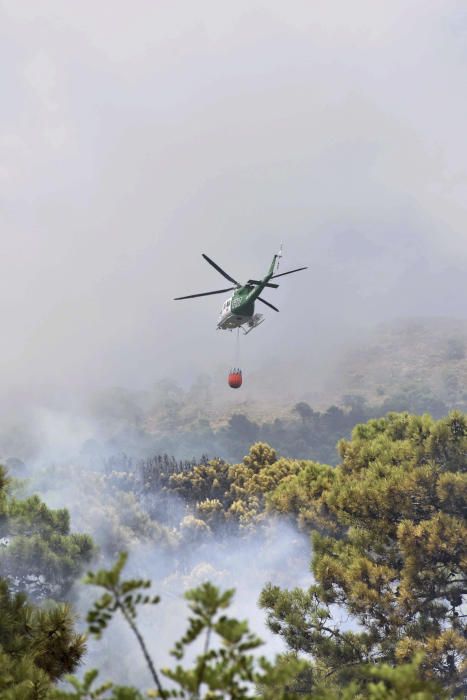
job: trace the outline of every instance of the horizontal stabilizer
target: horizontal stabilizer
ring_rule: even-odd
[[[280,287],[279,286],[278,284],[271,283],[269,282],[264,284],[263,282],[258,280],[249,279],[247,283],[248,284],[262,285],[263,283],[265,287],[276,288]]]

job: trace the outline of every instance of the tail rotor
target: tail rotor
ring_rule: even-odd
[[[278,252],[276,255],[276,272],[279,270],[280,260],[282,258],[283,254],[283,243],[281,242],[279,251]]]

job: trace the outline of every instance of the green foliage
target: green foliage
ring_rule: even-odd
[[[33,599],[54,598],[63,598],[94,554],[94,543],[89,535],[70,533],[69,512],[65,509],[51,510],[35,495],[23,500],[15,498],[9,494],[9,481],[4,468],[0,466],[0,537],[4,537],[7,544],[0,548],[0,563],[3,576],[7,577],[17,591],[25,590]]]
[[[105,592],[94,604],[93,608],[89,612],[87,618],[90,633],[99,639],[117,610],[121,613],[136,637],[157,688],[161,697],[165,696],[156,669],[148,651],[144,640],[135,623],[137,615],[137,607],[143,605],[154,605],[160,602],[159,596],[152,596],[145,593],[151,586],[151,582],[143,579],[135,579],[121,580],[121,574],[127,560],[127,553],[121,552],[114,566],[108,570],[101,569],[95,573],[89,572],[85,580],[86,583],[102,588]]]
[[[329,466],[311,462],[304,462],[302,467],[295,476],[282,480],[275,489],[268,495],[267,500],[269,511],[294,516],[301,528],[307,529],[311,528],[323,532],[335,532],[341,529],[336,518],[327,503],[326,496],[336,477],[336,470]]]
[[[62,678],[65,674],[75,670],[82,658],[85,650],[85,641],[83,636],[75,633],[73,629],[73,618],[69,606],[63,604],[41,609],[29,604],[24,593],[11,595],[6,581],[0,579],[0,697],[15,700],[42,700],[48,697],[48,693],[54,682]]]
[[[127,560],[127,553],[120,553],[117,561],[111,569],[107,570],[102,569],[94,573],[89,571],[84,583],[103,588],[106,592],[94,604],[93,608],[89,612],[87,618],[90,633],[99,638],[117,610],[121,611],[125,618],[133,620],[136,618],[136,606],[149,604],[154,605],[160,602],[160,597],[141,593],[151,587],[151,581],[140,579],[120,580],[121,574]]]
[[[168,481],[167,485],[169,489],[177,494],[187,502],[196,503],[201,503],[208,499],[211,500],[218,499],[223,501],[230,488],[231,482],[229,471],[230,465],[220,460],[213,460],[204,465],[196,465],[189,469],[172,475]]]
[[[311,567],[317,583],[307,591],[283,591],[273,586],[266,587],[260,602],[268,611],[270,628],[282,635],[293,650],[306,652],[314,659],[316,678],[333,677],[340,683],[347,682],[362,663],[386,662],[390,664],[408,662],[418,651],[424,654],[423,668],[426,675],[440,680],[446,687],[458,689],[464,673],[467,648],[465,619],[460,608],[467,591],[467,526],[465,522],[467,481],[467,416],[454,412],[448,418],[435,422],[431,418],[392,414],[355,427],[351,441],[340,442],[341,465],[332,473],[326,468],[310,465],[281,484],[271,499],[272,507],[292,514],[313,532],[314,555]],[[353,632],[343,632],[334,621],[336,605],[352,617],[358,625]]]
[[[88,582],[103,588],[105,592],[90,611],[88,619],[94,634],[99,637],[115,611],[120,609],[139,641],[150,670],[156,682],[157,691],[147,691],[150,697],[198,700],[359,700],[447,700],[436,682],[424,679],[419,672],[420,658],[396,668],[387,664],[372,666],[359,664],[359,678],[338,684],[329,683],[305,683],[316,671],[294,654],[278,657],[273,662],[254,654],[262,642],[249,629],[248,623],[228,616],[227,611],[232,601],[234,590],[221,591],[208,582],[186,593],[191,613],[187,630],[172,652],[178,663],[174,669],[166,669],[162,672],[174,684],[171,689],[163,690],[144,642],[136,625],[138,605],[158,602],[140,593],[151,585],[142,580],[122,580],[121,576],[127,557],[122,553],[113,568],[88,575]],[[83,638],[73,633],[71,616],[66,606],[58,606],[47,611],[37,609],[27,604],[24,595],[11,596],[4,581],[0,583],[0,696],[6,700],[143,700],[141,692],[133,687],[97,683],[98,671],[94,669],[85,672],[82,679],[70,675],[64,676],[70,688],[57,687],[56,682],[77,665],[83,652]],[[201,649],[189,668],[181,664],[191,647]],[[349,632],[348,642],[351,646],[355,643]]]
[[[122,580],[121,575],[127,560],[126,554],[122,552],[113,568],[88,574],[86,582],[104,589],[104,594],[95,602],[87,617],[90,632],[99,639],[117,610],[121,612],[137,639],[157,688],[158,697],[201,698],[201,693],[210,700],[221,700],[228,697],[237,700],[252,697],[251,692],[255,685],[261,685],[264,700],[293,700],[297,695],[286,690],[286,685],[291,683],[304,664],[294,659],[273,665],[263,657],[256,658],[251,652],[263,643],[249,631],[248,624],[229,617],[223,612],[230,606],[234,593],[233,589],[221,592],[209,582],[186,593],[192,615],[189,619],[189,629],[175,647],[172,653],[179,661],[184,657],[187,647],[200,641],[203,635],[203,651],[196,657],[193,668],[187,669],[178,664],[175,669],[166,669],[162,672],[177,685],[179,689],[164,690],[145,642],[136,624],[137,608],[141,605],[158,603],[160,598],[144,595],[140,592],[149,588],[151,582],[142,580]],[[87,674],[82,682],[74,678],[68,679],[74,688],[74,694],[56,694],[57,700],[65,700],[69,698],[97,698],[102,696],[124,700],[122,688],[116,689],[109,683],[91,692],[91,686],[97,675],[96,670]],[[105,694],[112,691],[111,697]]]
[[[188,669],[179,664],[173,669],[164,669],[163,673],[180,687],[171,691],[169,696],[188,699],[203,698],[211,700],[222,700],[226,698],[240,700],[260,696],[254,691],[255,687],[261,688],[261,697],[265,699],[283,700],[297,698],[296,693],[287,689],[295,677],[302,669],[305,664],[293,659],[279,661],[275,664],[268,662],[264,656],[255,657],[252,652],[262,644],[261,640],[249,630],[248,623],[227,616],[224,612],[230,605],[234,594],[233,590],[221,591],[209,582],[189,591],[184,595],[188,601],[192,615],[189,619],[188,630],[172,651],[173,656],[179,661],[183,659],[188,646],[201,642],[202,652],[196,656],[193,666]]]
[[[196,517],[206,522],[210,527],[220,529],[222,525],[230,532],[238,530],[250,530],[258,525],[265,516],[267,494],[274,490],[276,486],[291,475],[299,473],[303,467],[303,462],[278,457],[274,449],[263,443],[255,443],[240,464],[230,465],[215,460],[205,465],[200,465],[170,477],[167,487],[193,505]]]
[[[227,611],[232,602],[234,590],[222,591],[208,582],[185,593],[191,613],[187,631],[175,645],[172,654],[179,662],[174,669],[164,669],[163,674],[175,685],[169,690],[164,690],[158,682],[158,692],[150,694],[162,698],[181,698],[187,700],[252,700],[256,698],[264,700],[407,700],[448,700],[436,682],[424,679],[420,675],[420,657],[416,657],[411,663],[395,668],[387,664],[375,666],[359,664],[359,678],[339,685],[323,683],[305,685],[303,681],[316,671],[294,654],[278,657],[272,662],[253,653],[263,643],[256,635],[250,632],[248,623],[228,616]],[[86,674],[82,682],[73,677],[68,679],[73,687],[73,692],[56,691],[51,697],[55,700],[99,700],[140,700],[141,696],[135,689],[116,687],[110,683],[91,689],[98,674],[94,669]],[[91,625],[97,620],[93,612],[108,609],[113,613],[117,596],[127,590],[133,591],[147,587],[147,582],[133,581],[121,582],[121,575],[127,556],[121,555],[113,569],[90,574],[89,581],[104,588],[106,592],[90,613]],[[180,664],[188,652],[191,659],[196,646],[200,650],[189,667]],[[350,648],[357,644],[357,636],[347,632],[347,642]],[[129,612],[135,629],[136,606],[132,605]],[[145,661],[152,663],[144,644]],[[326,621],[323,617],[320,622],[324,628]],[[106,626],[107,618],[97,634]],[[114,605],[107,596],[114,597]]]
[[[170,529],[162,524],[164,513],[151,510],[147,497],[152,487],[159,494],[162,487],[159,479],[152,484],[144,463],[133,469],[130,462],[123,457],[119,470],[109,468],[114,466],[113,461],[106,473],[89,468],[75,471],[70,475],[68,464],[47,469],[35,475],[34,482],[38,488],[47,489],[48,493],[52,492],[55,484],[59,484],[56,496],[59,497],[63,482],[75,491],[86,493],[86,499],[77,499],[74,504],[75,515],[83,522],[89,522],[94,532],[98,533],[100,552],[113,560],[120,551],[129,551],[138,543],[152,543],[169,550],[175,545],[175,539]],[[173,468],[173,464],[161,464],[163,469]]]
[[[102,594],[88,613],[89,631],[99,639],[116,613],[121,614],[134,634],[155,682],[154,697],[212,700],[259,698],[266,700],[406,700],[439,700],[463,692],[467,651],[465,617],[461,608],[466,589],[467,417],[457,412],[440,421],[397,413],[355,427],[351,439],[340,442],[341,464],[336,468],[313,462],[280,458],[266,443],[256,443],[241,463],[230,465],[216,460],[158,480],[189,503],[193,512],[182,519],[179,540],[191,547],[222,531],[252,531],[273,511],[291,518],[312,533],[314,548],[312,569],[316,582],[307,590],[284,590],[270,583],[260,596],[271,629],[284,638],[290,652],[270,662],[256,653],[261,643],[246,623],[227,615],[234,591],[222,592],[208,582],[186,594],[190,609],[188,629],[172,651],[178,665],[163,671],[171,688],[164,688],[136,621],[140,606],[157,604],[160,598],[149,594],[150,582],[143,579],[122,579],[127,554],[121,554],[113,568],[88,574],[87,583],[100,587]],[[141,700],[142,694],[134,688],[97,683],[98,670],[88,671],[81,680],[68,675],[70,689],[57,688],[57,681],[76,669],[84,651],[84,639],[73,632],[73,620],[67,606],[36,609],[0,583],[0,697],[13,700]],[[0,526],[11,540],[1,553],[3,565],[24,567],[33,559],[48,585],[69,585],[92,550],[92,542],[71,534],[67,510],[50,511],[38,498],[13,499],[5,470],[0,468]],[[137,507],[130,474],[113,473],[104,478],[113,483],[128,506],[123,515],[128,532],[146,533],[151,539],[150,519]],[[315,430],[322,420],[344,428],[347,412],[335,407],[323,414],[307,414],[297,429]],[[346,399],[353,415],[366,409],[353,395]]]
[[[115,685],[111,682],[107,682],[95,688],[93,687],[98,675],[98,669],[92,669],[84,674],[82,681],[74,676],[68,676],[64,679],[73,687],[73,691],[67,691],[60,689],[55,689],[51,691],[49,696],[50,700],[143,700],[143,695],[136,688]]]
[[[367,682],[363,687],[355,681],[341,688],[318,691],[311,696],[314,700],[448,700],[449,695],[442,691],[438,683],[422,678],[420,671],[421,657],[416,657],[411,663],[395,667],[385,664],[363,667],[361,669],[362,676],[367,677]]]
[[[396,667],[384,664],[368,668],[368,674],[371,679],[367,687],[368,700],[443,700],[447,700],[449,694],[442,691],[438,683],[423,678],[420,673],[420,667],[423,656],[419,656],[414,659],[412,663]]]

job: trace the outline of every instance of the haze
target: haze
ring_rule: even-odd
[[[214,330],[223,296],[184,302],[171,301],[174,296],[222,288],[225,281],[200,258],[203,251],[241,280],[262,275],[282,240],[285,254],[280,271],[308,263],[309,271],[284,279],[279,290],[264,295],[281,309],[281,314],[265,309],[266,323],[244,340],[242,362],[251,369],[272,366],[284,359],[307,372],[325,365],[332,350],[366,326],[395,317],[437,315],[465,318],[467,243],[467,141],[464,134],[467,115],[467,11],[463,2],[439,1],[270,2],[160,1],[66,3],[10,0],[0,3],[2,101],[0,147],[2,273],[0,277],[1,336],[0,375],[4,400],[12,391],[87,390],[113,385],[143,388],[168,375],[184,382],[217,366],[227,370],[233,360],[233,336]]]

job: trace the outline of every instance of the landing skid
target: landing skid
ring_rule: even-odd
[[[251,332],[255,328],[262,324],[264,321],[263,315],[256,313],[247,323],[241,326],[242,330],[245,335]]]

